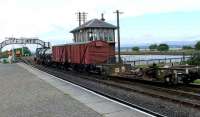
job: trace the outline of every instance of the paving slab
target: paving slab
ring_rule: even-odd
[[[89,104],[87,104],[88,106],[93,108],[95,110],[100,113],[107,114],[116,112],[128,109],[128,108],[123,106],[116,103],[114,103],[110,101],[106,101],[102,102]]]
[[[29,72],[17,64],[0,64],[0,117],[101,117],[102,115],[73,98],[71,96],[56,88],[32,73]],[[61,86],[61,83],[63,86],[62,82],[59,82]],[[52,81],[53,80],[49,80],[49,82]],[[45,78],[47,77],[42,77]]]
[[[152,116],[148,114],[133,108],[126,106],[115,101],[109,99],[93,92],[81,87],[71,83],[63,80],[44,72],[27,65],[22,63],[19,63],[17,64],[31,73],[37,76],[37,78],[39,78],[43,80],[61,91],[65,94],[70,96],[96,112],[105,117],[152,117]]]
[[[135,111],[128,109],[127,110],[117,111],[119,112],[111,113],[107,114],[106,117],[145,117],[145,115],[140,115],[142,114],[138,113]],[[146,117],[149,117],[147,114]]]
[[[84,95],[76,97],[77,100],[81,100],[80,101],[85,103],[86,104],[90,104],[97,103],[104,102],[107,100],[96,95],[90,94],[87,95]]]

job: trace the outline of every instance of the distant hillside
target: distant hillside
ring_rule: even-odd
[[[195,46],[194,45],[198,42],[196,41],[170,41],[166,42],[163,42],[173,47],[174,46],[176,46],[177,48],[177,46],[181,47],[185,45]]]
[[[181,46],[188,45],[194,47],[194,45],[198,42],[196,41],[169,41],[165,42],[162,42],[168,44],[171,49],[179,49],[183,47]],[[144,44],[132,45],[128,44],[126,45],[122,45],[121,50],[124,51],[128,51],[126,50],[131,51],[131,49],[133,46],[137,46],[141,49],[143,50],[148,49],[150,44]],[[116,48],[117,50],[117,47]]]

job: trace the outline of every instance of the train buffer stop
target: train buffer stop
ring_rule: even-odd
[[[97,94],[65,81],[61,80],[58,78],[36,69],[23,63],[5,64],[0,64],[0,117],[147,117],[152,116],[140,111],[123,105],[103,97]]]

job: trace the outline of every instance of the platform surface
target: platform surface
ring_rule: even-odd
[[[5,117],[149,117],[150,115],[131,108],[127,107],[98,95],[92,92],[86,90],[78,86],[77,86],[41,71],[22,63],[18,63],[16,64],[0,64],[0,116]]]

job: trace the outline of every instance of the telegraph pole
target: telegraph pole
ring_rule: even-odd
[[[83,12],[82,15],[83,25],[86,21],[87,17],[87,13]]]
[[[122,61],[121,62],[120,49],[120,29],[119,18],[119,14],[121,14],[123,13],[118,11],[120,10],[116,10],[116,12],[113,12],[117,14],[117,33],[118,37],[117,35],[118,39],[118,61],[120,65]]]
[[[82,23],[84,24],[87,18],[87,13],[85,12],[80,13],[82,12],[80,12],[75,13],[77,14],[77,18],[79,23],[79,26],[83,25],[80,23],[84,22]]]
[[[77,17],[79,24],[80,27],[81,25],[81,12],[79,12],[77,13]]]

